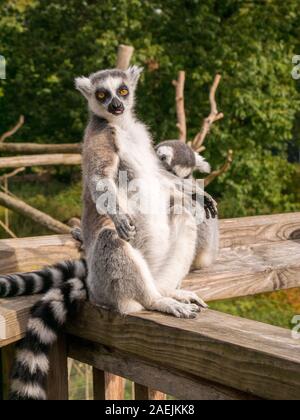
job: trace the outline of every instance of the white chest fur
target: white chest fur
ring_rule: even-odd
[[[117,142],[120,160],[133,170],[136,178],[145,179],[158,177],[159,171],[159,165],[158,161],[153,153],[151,139],[145,127],[141,123],[129,121],[127,125],[122,127],[116,126]]]
[[[148,230],[148,237],[151,242],[160,241],[160,244],[153,244],[153,248],[161,249],[160,247],[168,246],[169,226],[168,218],[169,200],[168,192],[164,187],[161,178],[160,163],[153,150],[150,136],[144,125],[138,122],[133,122],[124,127],[116,127],[116,137],[120,160],[124,162],[134,173],[133,187],[129,186],[129,190],[138,191],[133,200],[127,198],[127,204],[132,212],[132,214],[138,212],[143,214],[144,228]],[[166,241],[166,244],[162,244],[161,238],[162,234]],[[138,204],[135,208],[136,202]]]

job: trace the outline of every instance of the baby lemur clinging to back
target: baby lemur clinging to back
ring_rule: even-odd
[[[211,169],[209,163],[200,155],[194,151],[184,142],[177,140],[168,140],[158,144],[155,149],[158,156],[166,170],[173,173],[180,178],[191,178],[195,170],[204,173],[209,173]],[[198,226],[197,244],[195,258],[191,268],[198,269],[206,267],[210,265],[216,260],[219,249],[219,231],[217,210],[217,205],[209,194],[205,192],[204,199],[204,205],[206,213],[206,217]]]

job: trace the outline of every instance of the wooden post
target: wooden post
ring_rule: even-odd
[[[50,352],[49,360],[50,362],[50,369],[48,378],[47,389],[47,394],[48,400],[68,400],[68,373],[67,354],[67,350],[66,339],[65,335],[60,335],[57,342],[53,347]]]
[[[3,347],[0,351],[0,400],[8,400],[9,394],[9,389],[11,370],[14,359],[15,351],[15,345],[8,345],[10,346]]]
[[[125,379],[121,377],[115,375],[95,368],[93,368],[93,374],[94,396],[94,400],[125,400]]]
[[[159,391],[156,391],[145,386],[141,385],[137,383],[134,383],[134,399],[137,400],[166,400],[166,394],[163,393]]]
[[[134,50],[134,47],[125,45],[120,45],[118,49],[117,62],[116,67],[121,70],[127,70],[129,66]]]

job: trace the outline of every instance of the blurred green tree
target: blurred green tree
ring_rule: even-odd
[[[296,115],[300,103],[297,83],[291,78],[292,56],[300,52],[297,28],[300,17],[299,0],[284,2],[280,0],[251,1],[229,0],[107,0],[102,2],[91,0],[10,0],[2,1],[0,19],[1,54],[7,58],[7,81],[0,81],[0,106],[1,112],[0,133],[15,122],[22,112],[26,117],[26,124],[17,137],[21,140],[62,142],[77,141],[81,138],[87,117],[83,100],[73,87],[74,76],[85,74],[114,65],[118,43],[132,44],[137,50],[133,61],[146,66],[138,97],[138,114],[150,127],[156,140],[176,137],[174,90],[171,84],[179,69],[187,70],[186,105],[189,137],[193,139],[209,109],[208,90],[216,72],[220,72],[223,77],[218,93],[219,109],[225,113],[225,118],[216,124],[207,140],[205,155],[214,167],[222,164],[229,147],[235,151],[235,160],[231,171],[223,176],[210,186],[211,192],[221,199],[222,216],[237,216],[297,209],[296,199],[290,188],[295,172],[294,167],[287,163],[287,145],[292,138]]]

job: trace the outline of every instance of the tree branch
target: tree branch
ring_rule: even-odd
[[[10,236],[13,238],[17,238],[17,237],[8,226],[4,225],[6,224],[4,223],[0,220],[0,225],[9,235]]]
[[[205,187],[209,185],[213,180],[223,174],[229,170],[232,164],[233,160],[233,151],[231,150],[230,149],[227,153],[227,157],[226,161],[223,166],[219,169],[214,171],[210,174],[204,179],[204,183]]]
[[[11,172],[0,177],[0,182],[2,182],[6,180],[15,176],[21,172],[23,172],[25,169],[25,167],[21,167],[23,168],[19,168]]]
[[[176,125],[179,131],[179,140],[186,142],[187,138],[186,117],[185,113],[184,96],[185,77],[185,73],[184,71],[180,71],[178,75],[178,79],[177,80],[173,80],[172,84],[173,84],[176,90],[176,105],[177,119],[177,123]]]
[[[203,145],[205,139],[210,130],[213,123],[223,118],[224,114],[218,112],[217,105],[215,97],[217,88],[218,88],[221,79],[221,75],[217,74],[215,77],[213,84],[210,90],[209,99],[211,108],[210,113],[208,117],[204,119],[203,125],[199,133],[195,137],[191,144],[190,144],[194,151],[199,153],[205,149]]]
[[[23,125],[25,121],[24,117],[25,116],[21,115],[18,122],[13,129],[10,130],[3,134],[0,138],[0,143],[4,142],[6,139],[14,135]]]
[[[132,46],[123,45],[119,45],[118,50],[116,68],[117,68],[121,70],[127,70],[130,64],[131,59],[134,51],[134,47]]]
[[[21,200],[10,195],[6,193],[0,192],[0,205],[26,217],[30,218],[30,219],[56,233],[65,234],[70,233],[72,229],[70,227],[46,214],[32,207],[26,203]]]
[[[15,168],[24,167],[41,166],[64,165],[80,165],[82,158],[80,154],[41,154],[37,155],[29,155],[9,157],[0,157],[0,169]]]
[[[68,154],[77,153],[81,153],[81,144],[77,143],[71,144],[47,144],[25,143],[0,143],[0,152],[16,153],[27,154],[51,154],[64,153]]]

